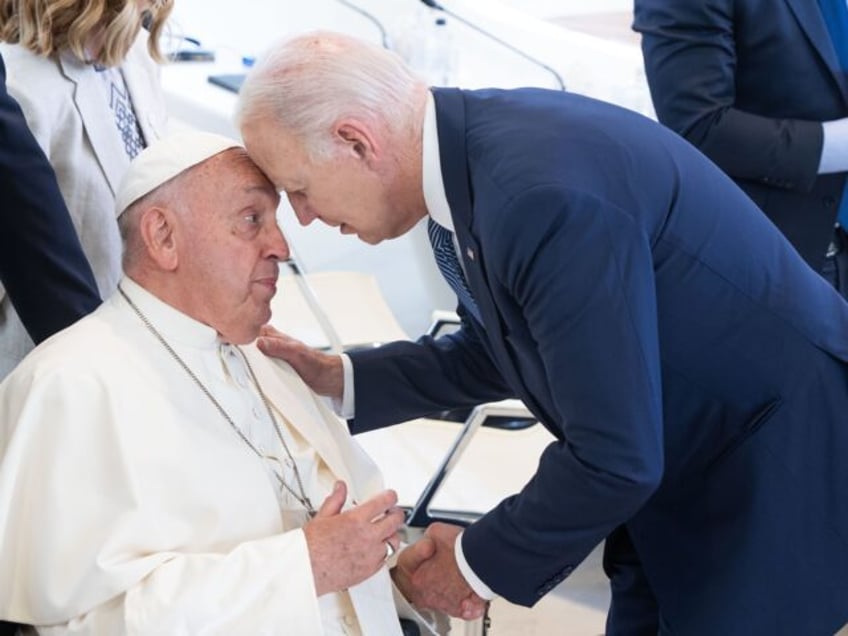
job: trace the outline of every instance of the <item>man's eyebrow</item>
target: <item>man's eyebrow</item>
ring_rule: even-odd
[[[271,197],[277,196],[278,194],[275,189],[273,185],[265,185],[255,184],[253,185],[249,185],[243,188],[243,192],[248,193],[258,192],[266,194]]]

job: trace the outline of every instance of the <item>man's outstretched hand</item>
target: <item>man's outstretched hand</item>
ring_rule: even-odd
[[[399,556],[396,567],[392,570],[392,576],[397,586],[407,599],[419,608],[437,610],[465,620],[474,620],[483,616],[487,603],[475,593],[467,583],[458,568],[454,555],[454,544],[458,535],[462,531],[462,527],[441,523],[435,523],[428,527],[423,538],[414,544],[403,550]]]

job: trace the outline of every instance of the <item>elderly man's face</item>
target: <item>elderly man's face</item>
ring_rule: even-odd
[[[278,274],[278,261],[288,258],[289,250],[275,219],[279,196],[271,184],[241,149],[231,149],[209,159],[194,170],[186,187],[185,199],[189,208],[184,216],[184,231],[180,245],[178,271],[185,296],[191,299],[190,314],[216,329],[229,342],[240,345],[256,339],[260,327],[271,318],[270,302],[275,293]]]
[[[317,219],[332,227],[338,227],[342,234],[356,234],[363,241],[373,244],[399,236],[411,228],[420,217],[414,217],[404,208],[394,165],[389,165],[392,161],[381,161],[357,154],[354,147],[341,149],[339,155],[325,161],[313,162],[301,142],[286,131],[268,121],[260,120],[246,125],[242,131],[244,142],[251,157],[270,179],[278,191],[285,192],[300,223],[305,226]]]

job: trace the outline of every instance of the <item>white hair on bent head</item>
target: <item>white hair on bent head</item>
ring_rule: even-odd
[[[412,124],[416,91],[425,85],[395,53],[346,35],[327,31],[317,31],[285,40],[270,49],[250,72],[240,91],[236,115],[237,126],[242,126],[266,117],[302,141],[312,159],[327,159],[333,152],[332,130],[335,123],[342,117],[352,117],[374,125],[384,126],[393,134]]]

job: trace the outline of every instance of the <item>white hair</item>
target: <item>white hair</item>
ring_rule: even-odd
[[[312,159],[328,158],[333,152],[332,133],[335,122],[344,117],[352,117],[384,128],[393,134],[413,125],[417,94],[425,85],[395,53],[346,35],[325,31],[317,31],[280,42],[265,54],[249,74],[240,91],[235,121],[239,127],[264,118],[268,118],[301,141]]]

